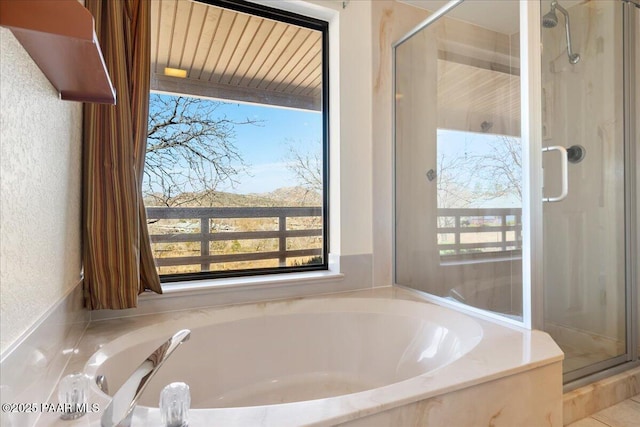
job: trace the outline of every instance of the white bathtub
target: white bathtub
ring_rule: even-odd
[[[115,392],[130,373],[159,345],[180,329],[192,329],[191,339],[179,347],[151,382],[134,414],[133,425],[161,425],[157,404],[160,390],[167,384],[178,380],[189,384],[192,394],[190,426],[324,426],[346,423],[365,426],[384,425],[393,426],[412,425],[426,415],[417,405],[437,399],[442,405],[443,398],[458,390],[476,389],[477,385],[551,364],[557,365],[557,389],[548,396],[558,394],[551,419],[559,418],[561,387],[560,362],[563,355],[544,333],[519,330],[472,318],[452,310],[427,303],[394,298],[334,298],[302,299],[166,314],[154,319],[139,319],[133,323],[153,322],[155,324],[130,331],[103,345],[85,363],[85,371],[93,380],[99,374],[107,377],[111,393]],[[92,400],[104,409],[109,399],[92,381]],[[461,408],[452,408],[452,414],[440,414],[443,420],[454,421]],[[97,425],[100,413],[89,415],[90,425]],[[509,398],[509,388],[494,390]],[[523,387],[533,387],[535,382],[525,378]],[[523,410],[513,407],[514,413],[521,415]],[[478,396],[491,395],[480,389]],[[545,394],[538,388],[532,394]],[[537,408],[533,400],[528,407]]]
[[[161,389],[172,381],[184,381],[191,387],[193,408],[241,407],[287,403],[325,398],[360,392],[389,385],[433,371],[459,358],[477,345],[482,335],[482,328],[471,318],[431,304],[387,299],[313,299],[284,304],[271,304],[262,312],[226,313],[236,315],[186,324],[192,331],[190,339],[175,352],[150,383],[140,404],[147,406],[157,406]],[[105,375],[113,392],[147,355],[179,329],[171,324],[144,328],[126,335],[106,345],[88,361],[86,371],[90,376]]]

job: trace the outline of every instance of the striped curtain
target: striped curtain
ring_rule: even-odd
[[[84,113],[83,180],[83,257],[86,306],[90,309],[122,309],[136,307],[138,294],[148,289],[160,293],[161,287],[151,251],[141,190],[146,143],[150,71],[150,0],[86,0],[86,6],[95,18],[96,31],[108,70],[117,94],[117,105],[85,104]]]

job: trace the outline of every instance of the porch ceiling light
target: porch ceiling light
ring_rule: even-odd
[[[164,72],[165,75],[168,76],[182,78],[186,78],[187,76],[187,70],[168,67],[165,67]]]

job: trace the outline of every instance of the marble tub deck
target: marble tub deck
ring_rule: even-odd
[[[210,416],[202,412],[211,410],[191,411],[190,418],[194,425],[247,426],[329,426],[333,425],[368,426],[431,425],[539,425],[562,426],[562,398],[561,367],[563,354],[547,333],[527,330],[478,317],[474,319],[482,326],[484,338],[475,349],[459,360],[439,369],[437,373],[416,377],[417,381],[407,380],[408,388],[392,395],[379,390],[373,393],[365,392],[325,399],[321,408],[313,401],[245,408],[221,408],[215,413],[216,423],[212,424]],[[90,322],[64,373],[82,371],[87,360],[101,346],[130,331],[150,325],[167,322],[179,322],[187,316],[220,316],[219,312],[236,307],[215,307],[204,309],[171,312]],[[425,302],[418,294],[398,288],[387,288],[316,296],[308,298],[386,298]],[[55,415],[44,413],[38,421],[37,426],[99,426],[99,414],[91,414],[73,422],[61,422]],[[253,304],[255,310],[265,310],[265,306],[294,302],[300,299]],[[90,398],[104,408],[108,402],[103,397],[94,395]],[[157,416],[150,411],[145,420],[150,421]]]

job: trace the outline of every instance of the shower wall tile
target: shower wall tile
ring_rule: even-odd
[[[391,161],[393,149],[393,128],[392,117],[393,99],[391,95],[393,82],[391,45],[428,16],[429,12],[392,0],[377,0],[372,2],[373,82],[373,132],[373,188],[373,208],[374,212],[373,223],[374,230],[373,237],[373,278],[374,286],[387,286],[393,284],[392,270],[393,224],[393,201],[392,192],[393,174]]]
[[[582,349],[594,352],[600,351],[602,339],[609,339],[616,346],[624,346],[625,279],[624,256],[624,181],[621,172],[624,159],[622,100],[622,8],[617,7],[616,2],[583,2],[568,8],[571,18],[571,33],[574,51],[580,54],[581,60],[573,66],[568,60],[566,34],[560,26],[542,30],[543,51],[542,80],[544,144],[568,147],[580,143],[588,153],[582,162],[569,165],[569,195],[563,203],[546,203],[544,207],[545,223],[545,299],[546,321],[562,327],[591,332],[594,346]],[[560,161],[555,155],[544,154],[545,194],[557,194],[560,186]]]

